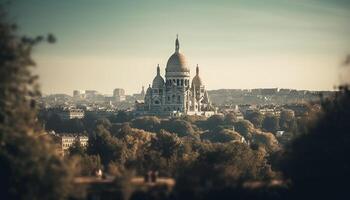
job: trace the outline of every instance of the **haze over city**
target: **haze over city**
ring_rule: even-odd
[[[92,89],[111,94],[113,89],[117,87],[124,88],[128,94],[140,92],[142,85],[147,87],[156,72],[156,65],[160,64],[162,76],[168,58],[174,51],[174,40],[178,33],[181,45],[181,52],[185,54],[193,76],[196,64],[200,66],[202,76],[208,89],[233,88],[267,88],[272,87],[317,90],[332,90],[339,82],[339,65],[350,50],[350,28],[348,24],[350,16],[350,4],[346,1],[292,1],[270,0],[262,2],[257,0],[247,1],[156,1],[109,1],[84,0],[62,1],[17,0],[10,7],[10,17],[18,22],[21,33],[34,36],[40,34],[51,32],[57,37],[57,43],[53,45],[43,45],[33,53],[38,65],[37,69],[43,93],[62,93],[71,94],[74,89]]]
[[[0,200],[35,200],[40,199],[63,200],[233,200],[313,200],[347,199],[349,195],[350,163],[350,0],[58,0],[0,0]]]

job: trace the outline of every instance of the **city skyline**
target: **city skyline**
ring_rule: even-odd
[[[114,88],[124,88],[127,94],[140,93],[142,85],[147,88],[156,71],[157,64],[160,64],[161,73],[163,77],[167,59],[173,51],[173,43],[177,33],[181,42],[181,50],[186,56],[193,77],[196,64],[200,66],[201,74],[209,90],[218,89],[285,88],[315,90],[332,90],[339,82],[339,69],[342,61],[350,51],[350,28],[348,24],[350,4],[344,1],[278,1],[272,0],[262,3],[258,1],[226,1],[212,2],[208,1],[194,2],[178,1],[174,2],[168,1],[102,1],[40,1],[34,0],[26,1],[21,0],[12,2],[11,17],[18,21],[21,33],[32,36],[49,32],[54,34],[58,39],[56,45],[42,45],[33,53],[38,65],[36,71],[40,76],[40,81],[43,93],[62,93],[71,94],[74,89],[93,89],[105,94],[111,94]]]

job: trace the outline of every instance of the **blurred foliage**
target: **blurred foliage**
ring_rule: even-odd
[[[280,156],[283,160],[281,168],[286,178],[290,179],[292,183],[292,194],[295,199],[301,198],[306,199],[310,198],[317,199],[340,199],[348,196],[348,181],[350,177],[350,158],[348,155],[350,151],[350,125],[349,121],[350,117],[350,93],[347,87],[343,87],[334,100],[324,100],[322,104],[322,112],[305,134],[300,135],[285,149],[284,153]]]
[[[8,22],[3,7],[0,10],[0,178],[0,186],[1,199],[66,199],[69,195],[71,190],[72,178],[74,171],[69,162],[65,162],[56,154],[55,147],[50,139],[37,121],[36,99],[40,96],[39,86],[37,82],[38,76],[32,74],[31,70],[35,64],[31,57],[31,53],[34,47],[43,41],[54,42],[55,40],[52,35],[34,37],[21,37],[16,34],[17,26]]]

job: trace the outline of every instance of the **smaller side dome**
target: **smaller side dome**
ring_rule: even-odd
[[[197,63],[196,71],[196,75],[192,80],[192,88],[194,85],[197,89],[198,88],[203,85],[202,79],[200,78],[199,73],[199,68]]]
[[[160,68],[158,63],[157,70],[157,74],[155,78],[153,79],[152,86],[153,89],[157,88],[160,89],[158,88],[163,88],[165,83],[164,79],[161,77],[160,72]]]

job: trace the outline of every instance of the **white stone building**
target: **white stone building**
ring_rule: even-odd
[[[190,71],[186,62],[185,56],[180,51],[180,46],[178,37],[175,42],[175,51],[168,60],[165,71],[165,80],[160,74],[160,65],[157,66],[157,73],[152,83],[148,88],[146,92],[144,102],[142,103],[136,101],[136,110],[139,114],[152,115],[180,115],[184,114],[191,115],[204,115],[209,116],[214,114],[214,109],[210,102],[207,91],[205,90],[205,86],[199,74],[199,66],[196,67],[196,74],[190,82]]]

